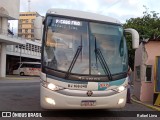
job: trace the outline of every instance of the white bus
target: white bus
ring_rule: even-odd
[[[125,107],[127,90],[128,79],[127,75],[128,65],[128,56],[125,36],[125,32],[131,33],[132,37],[132,41],[133,48],[137,48],[139,44],[139,35],[136,30],[130,28],[124,30],[122,26],[118,20],[112,18],[97,14],[73,10],[59,9],[50,9],[47,13],[44,22],[43,38],[42,47],[42,67],[41,80],[40,99],[41,107],[45,109],[95,109],[118,108]]]
[[[37,62],[21,62],[17,63],[17,64],[13,66],[13,74],[22,75],[20,76],[29,75],[34,75],[39,76],[41,71],[41,63]]]

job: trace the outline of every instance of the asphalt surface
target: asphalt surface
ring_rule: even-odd
[[[116,109],[96,110],[45,110],[40,107],[40,82],[39,77],[32,77],[34,78],[24,79],[18,79],[16,80],[15,78],[11,80],[7,79],[3,80],[1,78],[0,83],[0,111],[17,111],[22,112],[26,111],[33,112],[37,111],[42,113],[43,115],[43,112],[47,113],[48,117],[44,117],[40,118],[7,118],[8,119],[6,120],[19,119],[24,119],[28,120],[32,119],[45,120],[55,120],[59,119],[64,120],[75,120],[73,119],[82,120],[94,119],[97,120],[107,120],[105,119],[114,120],[120,120],[127,119],[125,120],[140,119],[156,119],[158,120],[158,118],[151,118],[147,117],[145,118],[141,117],[141,118],[134,116],[136,117],[129,117],[131,115],[135,113],[135,114],[139,113],[142,114],[144,113],[140,113],[144,111],[151,113],[152,113],[153,110],[146,107],[140,104],[134,103],[130,104],[126,104],[125,108],[120,109]],[[0,120],[2,119],[6,119],[6,118],[0,118]],[[138,112],[132,112],[134,111],[140,111]],[[123,116],[121,117],[116,117],[118,116]],[[129,116],[128,117],[124,117],[127,116]],[[53,116],[51,117],[48,116]]]

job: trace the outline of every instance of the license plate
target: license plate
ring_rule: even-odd
[[[87,100],[85,101],[81,101],[81,106],[95,106],[96,104],[96,100],[88,100],[90,101]]]

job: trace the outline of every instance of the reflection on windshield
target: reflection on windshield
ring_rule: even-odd
[[[91,34],[90,32],[91,44],[91,74],[100,75],[104,75],[106,74],[103,67],[102,63],[99,62],[101,61],[97,61],[97,57],[95,53],[94,55],[95,43],[95,37],[96,39],[96,44],[97,48],[99,48],[106,62],[110,72],[111,72],[111,74],[121,73],[122,72],[127,71],[127,55],[126,46],[124,41],[123,30],[121,27],[122,26],[108,25],[96,23],[90,23],[90,28]],[[120,51],[118,50],[124,50],[123,55],[120,55]],[[121,43],[122,45],[119,44]]]
[[[109,80],[112,80],[112,75],[108,66],[103,55],[101,51],[97,46],[97,41],[95,36],[95,51],[94,49],[95,53],[96,61],[96,66],[97,64],[97,58],[98,58],[101,65],[106,75],[108,76]],[[98,70],[98,65],[97,68]],[[99,72],[99,74],[100,74],[100,73]]]
[[[51,25],[49,26],[48,27],[48,31],[46,41],[45,52],[44,52],[46,61],[44,60],[46,65],[56,70],[59,70],[67,72],[68,71],[77,51],[77,49],[79,46],[83,46],[83,50],[81,50],[80,55],[77,56],[76,61],[71,71],[70,72],[72,71],[72,73],[85,74],[89,74],[89,41],[87,35],[87,24],[88,23],[79,21],[79,23],[77,22],[73,22],[73,20],[70,20],[68,19],[64,21],[64,18],[63,21],[58,18],[54,17],[56,18],[52,18],[53,20]],[[75,25],[68,25],[70,23],[67,23],[67,24],[63,22],[67,22],[67,21]],[[62,22],[57,22],[60,21]]]

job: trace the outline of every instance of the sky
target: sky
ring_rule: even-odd
[[[158,0],[30,0],[30,11],[35,11],[44,16],[48,9],[53,8],[54,8],[73,9],[78,10],[96,13],[108,16],[113,17],[117,19],[122,23],[124,23],[130,18],[142,17],[145,10],[146,9],[142,6],[144,5],[148,7],[146,8],[149,8],[149,11],[154,11],[159,12],[160,10],[159,3],[160,1]],[[23,12],[28,11],[28,0],[20,0],[20,12]],[[11,23],[14,28],[15,28],[17,24],[15,24]]]

